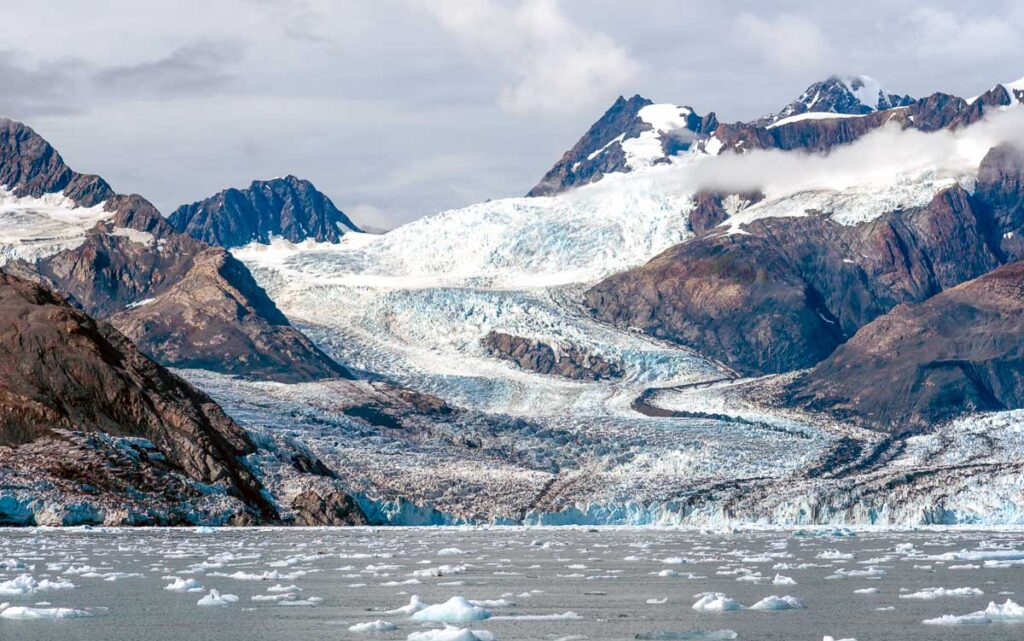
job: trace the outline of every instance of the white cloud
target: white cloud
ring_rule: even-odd
[[[521,0],[510,6],[494,0],[408,0],[426,10],[471,53],[488,57],[488,61],[496,61],[513,78],[500,90],[499,105],[508,112],[520,114],[555,114],[574,113],[605,101],[625,87],[635,76],[638,66],[625,49],[604,34],[581,27],[567,18],[557,0]]]
[[[811,20],[802,16],[782,14],[774,18],[761,18],[750,13],[742,13],[736,21],[734,36],[740,45],[753,51],[773,67],[784,72],[795,74],[816,73],[829,70],[834,58],[831,46],[819,26]]]
[[[969,127],[925,133],[915,129],[903,129],[895,122],[865,135],[853,143],[834,148],[826,154],[795,151],[757,150],[741,154],[729,153],[667,168],[662,172],[651,172],[652,179],[664,183],[663,189],[674,189],[681,193],[690,193],[703,189],[737,193],[759,190],[771,198],[811,190],[842,190],[855,186],[892,184],[908,178],[929,180],[969,176],[975,173],[987,152],[1000,144],[1024,140],[1024,107],[994,113]]]
[[[953,11],[926,7],[919,7],[908,13],[901,23],[905,37],[900,48],[903,52],[921,58],[947,60],[967,59],[973,61],[989,60],[1012,54],[1019,54],[1024,48],[1019,37],[1021,27],[1019,11],[1000,16],[954,13]]]

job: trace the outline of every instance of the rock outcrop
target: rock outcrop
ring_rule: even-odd
[[[491,330],[482,340],[483,347],[491,354],[503,360],[510,361],[523,369],[543,374],[559,376],[575,380],[599,380],[619,378],[624,373],[617,365],[596,355],[588,353],[574,346],[553,346],[545,342]]]
[[[1024,408],[1024,262],[1015,262],[945,291],[917,305],[901,305],[866,326],[827,359],[789,385],[785,397],[786,403],[829,413],[840,418],[860,422],[878,429],[897,432],[924,428],[970,412]]]
[[[261,486],[240,458],[256,450],[246,432],[225,415],[211,399],[139,352],[126,338],[106,323],[98,322],[70,306],[44,287],[0,272],[0,414],[0,445],[27,456],[48,451],[39,443],[66,440],[66,433],[90,433],[147,440],[163,456],[168,467],[202,483],[218,486],[244,502],[259,520],[274,520],[277,514],[261,493]],[[42,457],[30,463],[45,467],[60,463]],[[51,454],[60,457],[71,451],[50,447]],[[76,469],[74,460],[62,461],[69,470]],[[91,478],[77,478],[79,483],[92,483]]]
[[[167,218],[177,230],[210,245],[230,248],[242,246],[252,242],[267,244],[275,237],[297,243],[308,239],[319,242],[338,243],[345,233],[359,230],[346,215],[308,181],[291,176],[264,181],[253,181],[247,189],[227,189],[204,200],[180,207]]]
[[[337,491],[318,492],[314,490],[308,490],[297,495],[293,500],[291,506],[294,513],[294,524],[301,526],[345,526],[364,525],[368,523],[366,516],[352,497]]]

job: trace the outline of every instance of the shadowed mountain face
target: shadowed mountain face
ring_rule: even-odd
[[[814,410],[826,411],[841,418],[852,418],[884,430],[927,427],[964,413],[1012,409],[1024,406],[1024,262],[1016,262],[950,289],[916,305],[902,305],[861,329],[852,339],[808,373],[796,379],[787,389],[787,402]]]
[[[260,485],[239,458],[256,450],[246,433],[225,415],[210,398],[140,353],[127,339],[108,324],[95,321],[38,285],[0,272],[0,414],[0,445],[16,448],[42,440],[61,440],[63,431],[103,433],[112,436],[143,438],[153,443],[171,467],[200,482],[220,485],[244,502],[259,519],[276,519],[275,511],[262,496]]]
[[[243,246],[251,242],[267,244],[276,236],[295,243],[310,239],[318,242],[337,243],[346,232],[359,230],[344,213],[337,209],[331,201],[308,181],[289,176],[266,181],[255,181],[246,189],[228,189],[202,201],[180,207],[169,216],[170,223],[179,231],[211,245],[229,248]]]
[[[249,377],[286,381],[311,380],[350,375],[292,326],[252,278],[247,269],[224,250],[177,232],[149,202],[137,195],[116,195],[100,178],[78,175],[67,167],[54,149],[28,127],[6,120],[0,134],[0,175],[7,176],[9,189],[37,196],[64,185],[64,195],[82,206],[103,204],[108,216],[87,232],[82,243],[31,262],[15,262],[6,266],[7,271],[47,283],[92,316],[108,320],[134,340],[143,351],[167,366],[198,367]]]
[[[47,193],[62,192],[81,206],[90,207],[100,203],[115,195],[109,185],[99,176],[78,174],[70,169],[53,147],[27,127],[18,122],[0,117],[0,184],[13,192],[16,197],[28,196],[39,197]]]
[[[746,374],[776,373],[813,366],[865,325],[898,304],[922,301],[949,287],[984,274],[1001,264],[1001,253],[990,242],[1005,232],[965,190],[957,187],[938,194],[929,205],[914,210],[891,212],[863,225],[844,226],[822,216],[758,220],[743,226],[743,234],[727,234],[722,227],[670,249],[641,267],[608,278],[587,291],[586,300],[599,318],[697,349]],[[693,211],[714,211],[712,204]]]

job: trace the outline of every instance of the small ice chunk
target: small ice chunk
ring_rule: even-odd
[[[418,595],[412,595],[408,604],[404,606],[391,610],[385,612],[385,614],[404,614],[411,615],[424,609],[426,606],[422,601]]]
[[[788,595],[781,597],[775,595],[771,595],[762,599],[753,605],[750,609],[757,610],[768,610],[775,611],[793,609],[801,609],[805,607],[799,599]]]
[[[412,620],[422,622],[464,623],[464,622],[485,620],[491,617],[491,613],[486,609],[473,605],[462,596],[454,596],[446,602],[425,607],[412,615]]]
[[[176,578],[172,583],[164,587],[164,590],[181,593],[190,592],[200,592],[205,590],[199,581],[193,578],[184,579],[182,578]]]
[[[984,595],[983,591],[977,588],[970,587],[966,587],[951,589],[938,587],[934,588],[928,588],[909,594],[901,594],[898,598],[905,599],[928,600],[933,600],[946,597],[970,597]]]
[[[496,641],[496,637],[491,632],[480,630],[471,630],[450,626],[446,626],[445,628],[437,630],[426,630],[412,633],[407,636],[407,641]]]
[[[64,619],[89,617],[92,614],[85,610],[66,608],[37,608],[21,606],[0,607],[0,618],[16,620]]]
[[[715,612],[734,611],[743,609],[743,606],[734,600],[721,593],[713,592],[715,593],[704,593],[692,607],[693,610],[704,612]]]
[[[686,632],[664,631],[657,631],[641,633],[637,633],[633,638],[643,641],[730,641],[737,638],[737,633],[731,630],[720,630],[714,631],[696,630],[684,631]]]
[[[393,631],[398,627],[395,624],[381,620],[373,621],[355,624],[349,627],[348,630],[352,632],[363,633]]]
[[[965,615],[946,615],[936,618],[924,620],[923,624],[934,625],[982,625],[997,622],[1024,622],[1024,607],[1007,598],[1006,603],[1000,604],[991,601],[986,609]]]
[[[231,594],[221,594],[217,589],[211,589],[209,593],[200,599],[197,603],[198,606],[209,607],[223,607],[238,602],[238,596]]]
[[[773,580],[773,585],[779,586],[786,585],[797,585],[796,581],[790,577],[785,576],[778,574],[776,574]]]

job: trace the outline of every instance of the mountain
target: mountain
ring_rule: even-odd
[[[100,521],[135,523],[187,523],[206,511],[208,519],[243,522],[277,520],[276,509],[263,497],[261,485],[241,460],[256,449],[250,437],[207,396],[146,357],[109,324],[97,322],[38,285],[0,272],[0,411],[0,457],[6,469],[0,477],[23,477],[27,499],[21,509],[44,512],[39,495],[63,491],[62,501],[74,505],[67,495],[82,495],[108,512]],[[0,500],[0,523],[20,520],[8,512],[9,503]]]
[[[763,124],[772,124],[792,117],[810,113],[823,113],[853,115],[863,115],[873,112],[908,106],[916,101],[909,96],[887,93],[875,79],[860,74],[859,76],[833,76],[813,84],[795,100],[778,112],[759,121]]]
[[[990,412],[1024,407],[1024,262],[1017,261],[945,291],[921,303],[900,306],[865,327],[822,362],[788,386],[788,402],[885,430],[902,429],[928,430],[931,426],[970,412]]]
[[[247,189],[228,189],[201,201],[179,207],[167,218],[172,226],[179,231],[213,246],[229,248],[243,246],[251,242],[269,244],[272,238],[279,237],[294,243],[310,240],[318,242],[337,243],[345,233],[359,230],[344,213],[337,209],[331,201],[308,181],[290,176],[264,181],[253,181]]]
[[[4,235],[0,237],[0,265],[7,261],[6,270],[50,285],[95,318],[108,320],[134,340],[148,354],[167,366],[186,367],[200,366],[232,374],[289,381],[351,376],[293,327],[254,281],[246,268],[227,252],[177,232],[150,203],[138,195],[118,195],[99,177],[79,175],[68,168],[54,148],[28,127],[5,119],[0,130],[0,173],[8,181],[1,195]]]
[[[1009,83],[968,100],[939,92],[899,107],[854,114],[808,111],[774,123],[715,123],[684,108],[623,99],[579,143],[537,197],[498,199],[438,213],[379,236],[361,235],[342,242],[249,242],[228,252],[173,229],[141,201],[114,196],[84,207],[61,193],[2,193],[6,265],[55,280],[99,263],[107,286],[74,288],[78,305],[102,310],[144,347],[148,336],[178,351],[175,330],[209,309],[232,322],[223,331],[187,330],[180,347],[215,344],[253,316],[272,322],[271,307],[253,304],[246,313],[224,302],[263,294],[319,348],[368,373],[365,380],[302,377],[274,382],[189,366],[179,373],[223,408],[257,447],[244,460],[283,522],[400,524],[519,523],[570,524],[683,524],[719,527],[745,522],[915,525],[923,523],[1023,523],[1024,410],[1020,393],[1020,274],[1024,163],[1014,143],[1022,126],[1018,83]],[[66,447],[95,449],[91,461],[117,479],[132,479],[141,442],[90,431]],[[9,505],[10,487],[30,487],[33,469],[10,477],[12,466],[28,466],[35,452],[0,450],[0,506]],[[155,261],[161,249],[190,256],[188,264]],[[63,505],[76,505],[82,491],[65,483]],[[87,261],[81,247],[104,248]],[[156,298],[136,287],[151,281]]]
[[[585,298],[598,318],[691,347],[747,374],[779,373],[814,365],[869,322],[901,303],[920,302],[939,292],[990,271],[1003,262],[1005,254],[993,245],[994,239],[1024,231],[1013,219],[1004,224],[992,217],[987,204],[956,185],[935,195],[925,206],[877,212],[861,224],[840,224],[833,217],[805,214],[780,224],[778,219],[758,217],[757,212],[772,206],[768,200],[753,204],[733,216],[750,218],[739,233],[722,233],[720,227],[670,249],[641,267],[611,276],[590,289]]]
[[[624,173],[655,164],[663,164],[682,152],[715,155],[727,150],[741,153],[757,149],[826,151],[836,146],[847,144],[891,122],[927,132],[970,125],[992,111],[1024,101],[1024,80],[997,85],[983,94],[970,100],[940,92],[920,99],[888,93],[872,78],[865,76],[832,76],[813,84],[795,100],[778,112],[749,122],[720,123],[714,113],[701,118],[689,108],[655,104],[639,95],[627,100],[621,97],[556,164],[527,195],[532,196],[550,195],[597,181],[609,174]]]
[[[621,95],[605,113],[541,180],[527,195],[531,197],[552,195],[573,187],[595,182],[608,173],[626,172],[653,164],[668,162],[671,157],[690,148],[697,139],[714,129],[717,123],[714,114],[704,117],[697,115],[691,108],[665,104],[656,104],[638,94],[627,100]]]

